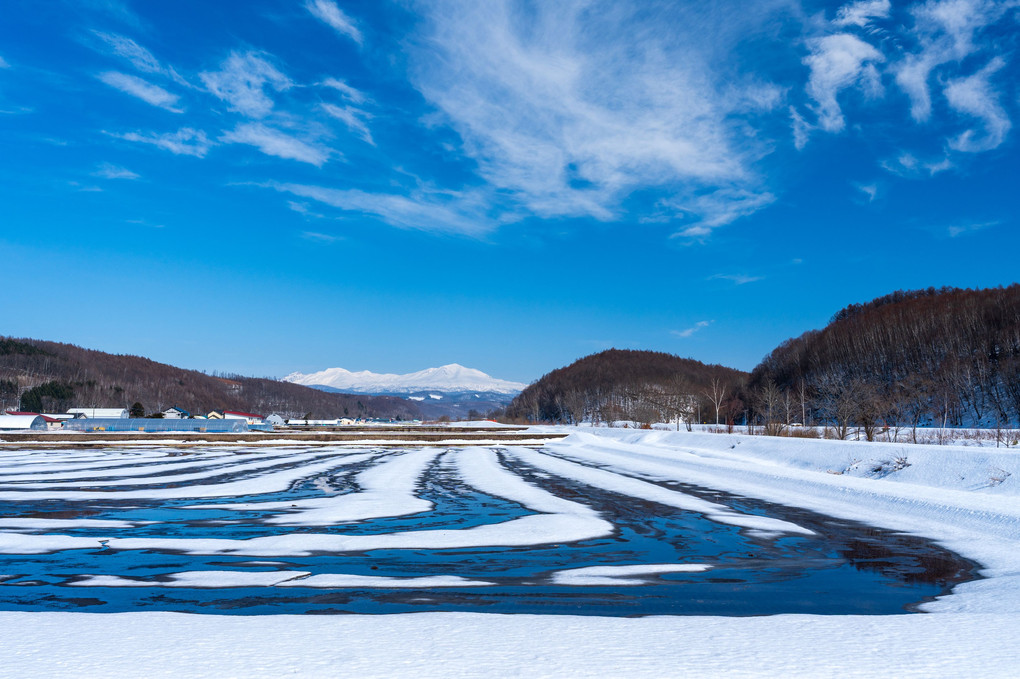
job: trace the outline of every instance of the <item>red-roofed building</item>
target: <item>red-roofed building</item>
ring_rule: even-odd
[[[264,416],[252,413],[248,413],[236,411],[225,411],[223,413],[223,419],[244,419],[249,425],[264,424]]]
[[[62,427],[63,421],[65,419],[72,419],[69,417],[59,418],[44,414],[24,411],[7,411],[7,415],[17,416],[40,417],[46,424],[47,429],[57,429]]]

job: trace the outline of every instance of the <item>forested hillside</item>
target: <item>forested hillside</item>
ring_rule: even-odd
[[[235,376],[219,377],[171,366],[136,356],[110,354],[61,343],[0,337],[0,404],[6,409],[61,412],[72,406],[128,408],[138,401],[149,414],[175,405],[198,415],[214,409],[238,410],[263,414],[278,413],[286,417],[332,418],[345,416],[411,419],[421,417],[420,411],[414,403],[401,398],[327,393],[304,386],[268,379]]]
[[[552,371],[524,390],[507,408],[507,416],[514,420],[563,422],[633,420],[639,422],[672,421],[691,423],[698,420],[722,422],[743,410],[743,406],[734,395],[746,380],[746,373],[718,365],[707,365],[698,361],[660,352],[612,349],[580,359],[569,366]]]
[[[871,429],[878,425],[903,426],[928,424],[956,426],[974,424],[990,426],[1020,421],[1020,285],[980,290],[948,288],[896,292],[868,303],[849,306],[836,313],[826,327],[786,341],[765,358],[752,372],[748,391],[759,419],[788,422],[792,418],[832,424],[842,429],[851,424]]]

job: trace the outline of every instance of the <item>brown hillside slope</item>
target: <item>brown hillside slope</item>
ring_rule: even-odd
[[[402,398],[328,393],[302,386],[269,379],[237,376],[217,377],[156,362],[139,356],[110,354],[67,344],[30,339],[0,337],[0,404],[6,409],[19,409],[24,401],[43,410],[60,412],[71,406],[127,408],[139,401],[149,414],[175,405],[196,414],[204,414],[216,408],[265,414],[278,413],[286,417],[301,417],[310,413],[312,418],[369,417],[412,419],[422,416],[415,404]]]

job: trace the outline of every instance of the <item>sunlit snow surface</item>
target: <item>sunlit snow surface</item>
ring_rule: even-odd
[[[972,564],[923,540],[828,517],[570,459],[550,449],[453,448],[393,449],[310,449],[297,447],[226,452],[222,448],[1,451],[0,456],[0,609],[111,612],[147,610],[204,613],[386,613],[441,611],[631,616],[657,614],[902,613],[973,576]]]

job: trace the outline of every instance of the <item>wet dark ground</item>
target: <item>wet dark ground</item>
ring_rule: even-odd
[[[390,550],[269,559],[222,556],[197,556],[161,551],[71,550],[45,555],[0,555],[0,610],[74,610],[98,612],[153,610],[216,614],[319,614],[451,611],[628,616],[656,615],[883,614],[910,612],[959,583],[977,578],[977,565],[926,540],[810,512],[677,483],[660,484],[746,513],[776,517],[810,529],[817,535],[763,536],[752,531],[708,520],[699,514],[600,490],[540,472],[503,455],[504,464],[529,481],[557,495],[593,507],[617,528],[611,536],[567,544],[439,550]],[[418,495],[436,504],[432,512],[325,527],[290,527],[265,524],[263,512],[183,509],[197,501],[76,501],[0,502],[0,516],[145,520],[160,522],[121,531],[61,530],[63,535],[244,538],[298,532],[356,534],[467,527],[504,521],[533,513],[513,502],[482,494],[463,484],[441,457],[424,476]],[[451,575],[492,582],[494,586],[410,589],[356,588],[332,589],[253,587],[208,589],[173,587],[78,587],[87,575],[111,575],[142,580],[165,579],[172,573],[207,570],[282,571],[404,577]],[[679,564],[710,564],[707,571],[640,576],[641,585],[569,586],[552,582],[554,571],[592,566]],[[245,500],[266,501],[320,496],[323,483],[343,492],[358,490],[349,477],[324,475],[298,483],[286,493],[198,501],[203,505]]]

